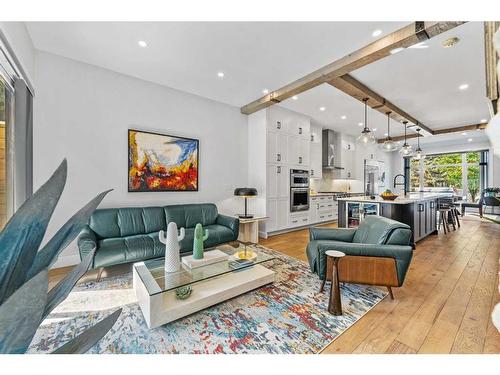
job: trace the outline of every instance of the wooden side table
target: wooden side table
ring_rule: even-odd
[[[268,217],[255,217],[253,218],[239,218],[239,232],[238,241],[246,243],[246,242],[250,242],[256,244],[259,242],[259,231],[258,229],[260,221],[268,220]]]
[[[338,316],[343,314],[342,310],[339,279],[338,276],[338,263],[341,258],[346,255],[342,252],[334,250],[330,250],[325,252],[327,257],[331,257],[333,262],[333,266],[331,288],[328,307],[328,312],[334,315]]]

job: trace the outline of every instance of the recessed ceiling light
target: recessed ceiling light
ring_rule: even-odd
[[[264,94],[268,94],[269,92],[269,90],[267,89],[263,89],[262,92]]]
[[[462,84],[459,86],[460,91],[461,90],[465,90],[469,88],[469,85],[466,83]]]
[[[388,133],[384,133],[384,136],[388,136]]]
[[[466,132],[462,132],[462,135],[465,136],[468,134]]]
[[[220,71],[220,72],[217,73],[217,76],[220,78],[222,78],[226,75],[224,73]]]
[[[413,45],[408,48],[417,49],[424,49],[429,48],[429,45],[425,44],[425,42],[420,42],[418,43]]]
[[[374,128],[371,130],[376,131],[377,131],[377,128]]]
[[[327,109],[324,107],[320,107],[319,109],[320,111],[324,111]]]
[[[445,48],[449,48],[452,47],[457,44],[460,40],[458,37],[451,37],[442,42],[442,46]]]
[[[481,119],[480,122],[483,123],[487,123],[488,120],[486,119]]]
[[[142,40],[141,40],[137,42],[139,46],[144,48],[147,47],[147,42],[146,42]]]
[[[391,54],[395,54],[402,51],[404,48],[398,47],[400,48],[395,48],[390,51]]]
[[[360,122],[359,121],[358,126],[362,127],[360,126],[363,126],[363,124],[364,123]]]
[[[298,100],[298,95],[297,97],[296,95],[291,98],[294,100]]]
[[[472,142],[472,138],[470,138],[469,137],[468,142]]]
[[[345,120],[347,117],[348,116],[343,115],[342,114],[341,119]]]
[[[372,36],[375,37],[376,37],[382,34],[382,30],[378,29],[376,31],[375,29],[372,33]]]

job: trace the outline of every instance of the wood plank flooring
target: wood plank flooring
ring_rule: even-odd
[[[500,226],[479,219],[473,216],[465,216],[461,228],[446,235],[442,234],[431,236],[418,243],[414,256],[403,287],[394,289],[395,301],[386,298],[325,349],[324,353],[500,353],[500,335],[491,322],[490,315],[494,305],[499,302],[498,281],[500,242]],[[308,241],[308,229],[270,237],[261,241],[261,244],[302,260],[306,260],[305,247]]]
[[[498,281],[500,242],[500,226],[481,220],[474,216],[465,216],[461,228],[446,235],[442,234],[431,236],[418,243],[405,283],[402,288],[393,288],[395,299],[385,298],[322,352],[327,354],[340,353],[397,353],[404,354],[427,353],[500,353],[500,335],[491,322],[490,315],[494,305],[499,302]],[[260,240],[262,245],[275,249],[295,258],[306,261],[305,248],[309,240],[308,230],[304,229]],[[50,287],[56,284],[71,268],[52,270],[49,276]],[[85,278],[95,278],[95,272],[90,272]]]

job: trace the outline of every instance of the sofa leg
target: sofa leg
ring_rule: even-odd
[[[388,291],[391,299],[394,300],[394,297],[391,286],[387,286]]]
[[[97,274],[96,282],[100,282],[102,275],[102,273],[104,269],[104,267],[100,267]]]
[[[322,293],[324,292],[324,288],[325,286],[326,280],[322,280],[322,281],[319,292]]]

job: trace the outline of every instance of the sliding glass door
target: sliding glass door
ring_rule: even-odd
[[[482,190],[487,187],[488,176],[487,175],[487,169],[488,151],[472,151],[468,152],[464,152],[430,155],[422,160],[411,159],[410,164],[410,187],[412,191],[421,191],[432,190],[436,188],[449,188],[453,190],[456,195],[463,196],[464,199],[474,202],[478,200]]]
[[[9,139],[11,138],[12,112],[13,89],[0,70],[0,229],[2,229],[12,214],[13,208],[13,193],[12,176],[10,151],[10,144]]]

